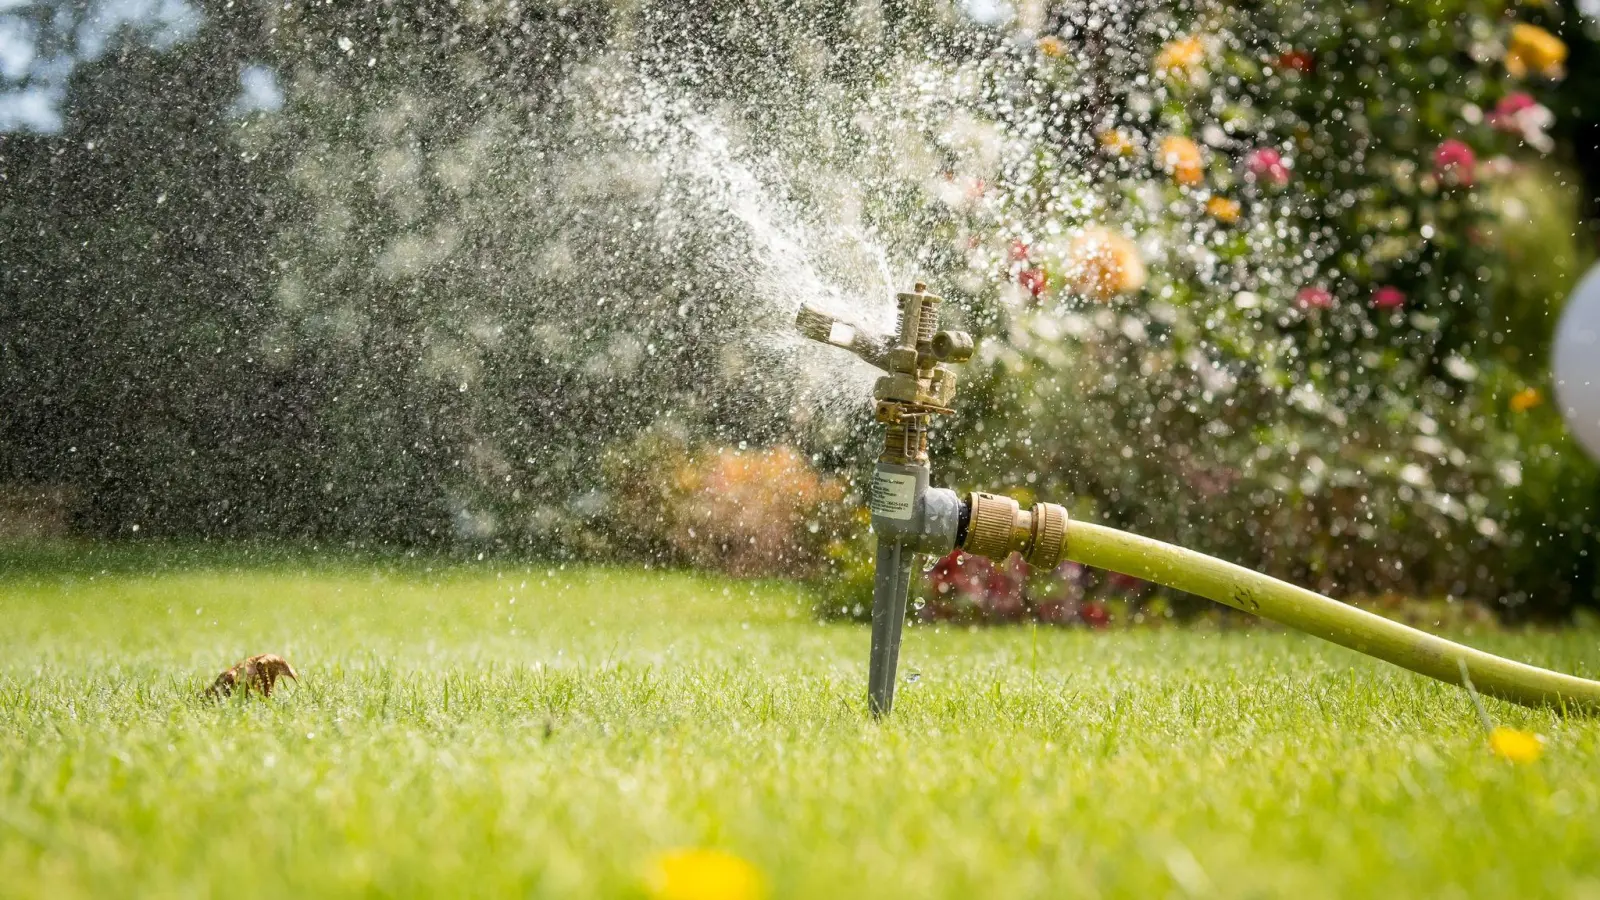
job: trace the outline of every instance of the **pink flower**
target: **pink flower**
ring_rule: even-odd
[[[1279,152],[1271,148],[1259,148],[1250,152],[1245,159],[1245,167],[1248,179],[1258,183],[1270,183],[1279,187],[1286,185],[1290,179],[1290,171]]]
[[[1488,118],[1489,124],[1500,131],[1519,136],[1526,144],[1542,153],[1548,153],[1555,146],[1547,131],[1554,123],[1555,118],[1551,110],[1540,104],[1527,92],[1515,92],[1502,98]]]
[[[1013,262],[1025,262],[1029,260],[1031,252],[1029,245],[1021,239],[1013,239],[1009,245],[1008,250],[1008,257]]]
[[[1303,310],[1316,310],[1333,308],[1334,298],[1330,291],[1320,286],[1310,286],[1301,289],[1296,296],[1296,304]]]
[[[1398,309],[1404,305],[1407,298],[1404,292],[1391,285],[1385,285],[1378,288],[1372,295],[1371,302],[1375,308],[1386,310]]]
[[[1433,155],[1434,168],[1441,177],[1463,186],[1471,185],[1474,179],[1476,164],[1476,157],[1469,145],[1457,139],[1448,139],[1439,145]]]
[[[1499,127],[1499,122],[1506,120],[1538,104],[1531,94],[1519,91],[1507,95],[1500,100],[1490,118],[1491,123]]]

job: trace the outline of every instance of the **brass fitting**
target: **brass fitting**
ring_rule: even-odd
[[[1018,502],[1010,497],[974,491],[968,498],[969,519],[962,550],[995,560],[1003,560],[1012,552],[1020,552],[1030,565],[1047,570],[1055,568],[1065,556],[1067,513],[1064,507],[1048,503],[1037,504],[1030,510],[1022,510]]]

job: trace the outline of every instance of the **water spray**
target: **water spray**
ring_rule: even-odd
[[[1032,566],[1049,571],[1065,560],[1114,571],[1197,595],[1241,611],[1261,616],[1435,679],[1461,686],[1464,673],[1480,692],[1516,703],[1600,712],[1600,683],[1512,661],[1435,636],[1277,579],[1184,548],[1099,525],[1072,520],[1063,506],[1040,502],[1025,510],[1013,498],[975,491],[963,497],[950,489],[931,487],[927,437],[934,416],[951,413],[958,378],[947,363],[966,362],[973,353],[973,340],[966,332],[939,330],[940,299],[919,282],[912,292],[898,294],[897,333],[875,336],[808,306],[802,306],[795,323],[805,337],[849,351],[884,372],[874,387],[875,419],[886,426],[884,446],[874,470],[869,497],[872,524],[877,540],[868,695],[871,713],[880,718],[892,710],[898,657],[911,578],[919,555],[942,556],[955,549],[1001,562],[1016,551]]]

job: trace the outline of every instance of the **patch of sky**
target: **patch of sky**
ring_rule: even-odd
[[[56,88],[25,88],[20,90],[0,91],[0,133],[19,131],[30,131],[44,133],[54,133],[62,128],[62,120],[59,109],[65,90]]]
[[[0,76],[11,81],[19,81],[26,76],[36,56],[36,42],[32,24],[16,16],[0,16]]]
[[[285,97],[275,72],[266,66],[257,64],[244,67],[240,75],[241,92],[230,108],[230,114],[237,117],[256,112],[274,112],[282,108]]]
[[[1015,14],[1012,4],[1003,0],[963,0],[962,5],[968,15],[975,21],[983,25],[998,25],[1010,20]]]
[[[98,59],[105,51],[112,38],[124,27],[132,29],[157,50],[165,50],[192,36],[198,31],[202,18],[199,9],[184,0],[103,0],[93,6],[77,27],[77,48],[80,58],[87,61]]]
[[[54,133],[62,128],[67,83],[76,64],[100,59],[118,34],[125,31],[156,50],[166,50],[196,35],[204,17],[198,7],[186,0],[97,0],[79,13],[78,4],[61,0],[0,0],[0,133],[23,131]]]

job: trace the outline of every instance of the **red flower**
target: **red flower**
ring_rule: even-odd
[[[1292,49],[1281,53],[1278,62],[1280,69],[1290,70],[1302,73],[1311,73],[1315,68],[1315,58],[1309,51],[1298,49]]]
[[[1291,174],[1280,153],[1273,148],[1259,148],[1250,152],[1245,159],[1246,179],[1258,183],[1268,183],[1281,187],[1288,183]]]
[[[1044,294],[1048,287],[1046,274],[1043,269],[1035,268],[1028,268],[1018,274],[1017,281],[1023,287],[1034,297],[1038,297]]]
[[[1030,256],[1030,248],[1027,243],[1020,239],[1013,239],[1008,248],[1008,256],[1010,261],[1015,262],[1025,262],[1029,260]]]
[[[1398,309],[1404,305],[1407,299],[1405,293],[1391,285],[1385,285],[1378,288],[1372,295],[1371,302],[1375,308],[1386,310]]]
[[[969,596],[981,594],[989,581],[992,565],[987,559],[955,550],[940,559],[928,573],[928,581],[930,592],[935,599],[957,596]]]
[[[986,617],[994,620],[1009,621],[1021,618],[1025,611],[1024,588],[1028,567],[1019,557],[1013,556],[1003,565],[991,566],[982,603]]]
[[[1472,184],[1474,179],[1476,160],[1475,154],[1467,144],[1457,139],[1448,139],[1439,145],[1433,155],[1433,164],[1436,171],[1441,177],[1463,186]]]
[[[1084,623],[1092,628],[1100,629],[1109,626],[1110,616],[1104,604],[1098,601],[1089,601],[1080,607],[1079,614]]]
[[[1148,583],[1137,577],[1118,572],[1108,572],[1106,580],[1107,587],[1113,592],[1121,594],[1137,594],[1141,592],[1147,587]]]
[[[1333,308],[1334,298],[1330,291],[1320,286],[1308,286],[1300,290],[1296,297],[1296,304],[1303,310],[1316,310]]]

